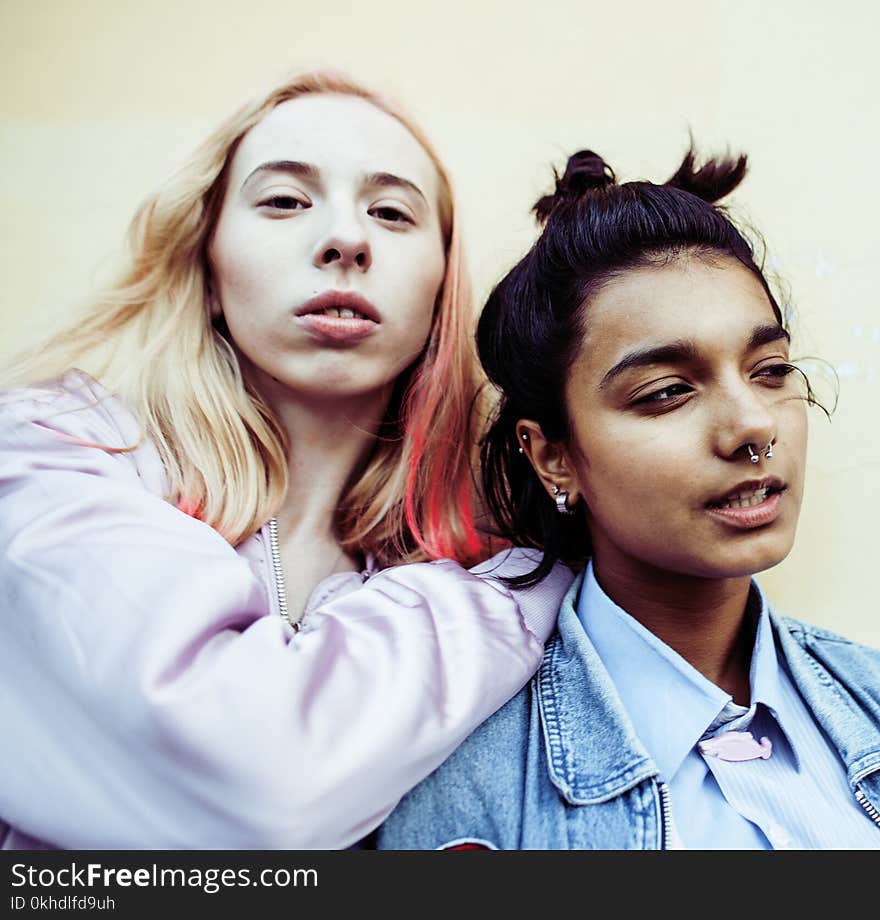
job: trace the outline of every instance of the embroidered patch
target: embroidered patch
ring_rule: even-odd
[[[435,849],[440,850],[498,850],[498,847],[489,841],[477,838],[458,838],[441,845]]]

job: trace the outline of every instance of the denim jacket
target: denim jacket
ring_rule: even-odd
[[[528,685],[466,740],[445,763],[405,797],[377,833],[374,845],[381,849],[488,848],[513,849],[658,849],[670,846],[670,808],[668,788],[658,779],[658,770],[636,734],[609,677],[576,614],[576,603],[582,579],[579,575],[563,601],[555,634],[548,642],[541,667]],[[778,616],[770,611],[771,622],[795,686],[839,753],[855,796],[869,818],[880,825],[880,650],[871,649],[814,626]]]

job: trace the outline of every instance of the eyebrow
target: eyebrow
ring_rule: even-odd
[[[283,172],[316,181],[320,176],[320,170],[312,164],[291,160],[277,160],[264,163],[256,167],[242,183],[242,188],[246,185],[256,176],[265,172]],[[364,183],[369,186],[381,188],[401,188],[414,192],[427,203],[425,195],[417,185],[409,180],[388,172],[378,172],[369,174],[364,177]]]
[[[317,179],[320,171],[313,165],[298,161],[288,160],[278,160],[264,163],[256,167],[246,178],[242,184],[242,188],[246,185],[256,176],[265,172],[283,172],[309,179]]]
[[[370,186],[382,188],[392,188],[397,187],[406,189],[415,193],[427,203],[427,200],[424,194],[416,184],[409,180],[387,172],[379,172],[370,174],[365,177],[365,183]]]
[[[631,352],[626,355],[606,372],[600,384],[600,389],[604,389],[617,377],[627,370],[661,364],[695,363],[698,357],[698,350],[692,341],[682,340]],[[752,351],[765,345],[784,339],[790,341],[790,334],[780,324],[763,324],[754,328],[746,346],[746,351]]]

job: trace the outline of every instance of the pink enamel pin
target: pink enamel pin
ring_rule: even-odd
[[[720,760],[736,762],[757,759],[768,759],[772,752],[772,742],[766,737],[762,737],[760,743],[756,742],[751,732],[742,732],[730,731],[700,742],[698,748],[702,754],[719,758]]]

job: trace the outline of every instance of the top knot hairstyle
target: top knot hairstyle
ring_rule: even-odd
[[[541,224],[545,223],[554,208],[563,203],[575,201],[591,190],[615,184],[616,178],[614,171],[599,155],[588,149],[576,153],[570,157],[562,178],[555,172],[555,193],[539,198],[532,209]]]
[[[501,392],[496,414],[481,444],[481,470],[486,502],[501,536],[515,544],[543,549],[543,560],[534,572],[510,581],[521,586],[539,582],[559,559],[578,568],[588,560],[592,549],[581,503],[572,517],[559,515],[530,465],[518,453],[515,424],[524,417],[538,422],[549,441],[563,440],[570,436],[564,392],[566,379],[583,339],[586,303],[610,280],[633,269],[665,265],[688,252],[705,258],[728,257],[736,259],[759,280],[779,323],[785,328],[784,317],[752,247],[721,206],[716,204],[739,185],[747,170],[747,156],[711,158],[698,168],[696,152],[690,148],[672,178],[661,184],[640,180],[618,184],[612,168],[592,150],[578,151],[569,159],[563,176],[556,175],[555,192],[540,198],[533,209],[544,230],[532,248],[492,291],[479,320],[477,335],[479,356],[488,378]]]

